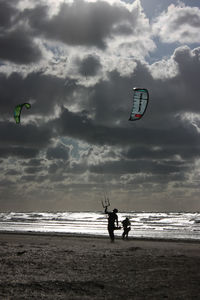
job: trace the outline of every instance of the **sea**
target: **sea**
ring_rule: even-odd
[[[101,212],[2,212],[0,215],[0,232],[25,233],[62,234],[96,236],[108,236],[107,227],[107,215]],[[200,241],[200,213],[185,213],[181,212],[177,213],[133,212],[123,212],[118,213],[119,225],[127,216],[130,220],[131,224],[131,230],[129,233],[130,238],[183,240]],[[115,230],[115,235],[119,237],[121,236],[123,231],[122,230]]]

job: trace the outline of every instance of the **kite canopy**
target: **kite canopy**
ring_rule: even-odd
[[[139,120],[144,114],[146,110],[148,104],[149,98],[149,94],[147,89],[143,88],[133,88],[134,92],[133,97],[133,106],[129,120],[132,121]]]
[[[21,111],[24,105],[27,109],[30,109],[31,108],[31,104],[27,103],[22,103],[24,104],[20,104],[15,107],[14,112],[14,118],[17,124],[21,123],[20,122],[20,119]]]

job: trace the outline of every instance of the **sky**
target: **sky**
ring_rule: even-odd
[[[0,0],[0,173],[0,211],[96,211],[102,210],[101,202],[106,195],[110,198],[111,208],[117,207],[121,211],[156,211],[161,212],[200,211],[199,187],[200,181],[200,6],[200,0],[177,1],[173,0],[97,1],[75,0]],[[149,104],[145,114],[141,120],[133,122],[128,121],[132,107],[134,87],[148,88],[150,97]],[[31,103],[31,109],[22,108],[21,123],[16,125],[13,115],[15,106],[25,102]]]

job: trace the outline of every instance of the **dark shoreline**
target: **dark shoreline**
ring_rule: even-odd
[[[30,232],[18,231],[15,232],[11,231],[0,231],[0,237],[2,233],[2,235],[6,235],[6,234],[10,235],[37,236],[49,236],[54,237],[52,236],[59,237],[80,237],[94,239],[108,239],[108,236],[102,235],[94,235],[82,233],[69,233],[49,232],[40,232],[28,231]],[[139,237],[132,237],[133,236],[129,237],[130,242],[131,241],[146,241],[165,242],[185,243],[195,243],[200,244],[200,239],[181,239],[175,238],[173,239],[167,238]],[[121,238],[120,236],[116,236],[115,239],[117,240],[121,240]]]

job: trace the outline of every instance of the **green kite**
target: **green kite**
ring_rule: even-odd
[[[21,123],[20,122],[20,119],[21,111],[24,105],[27,109],[30,109],[31,108],[31,104],[27,103],[22,103],[24,104],[20,104],[15,107],[14,112],[14,118],[17,124]]]

